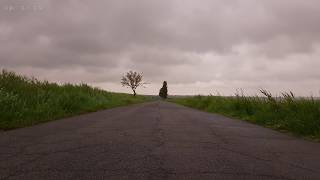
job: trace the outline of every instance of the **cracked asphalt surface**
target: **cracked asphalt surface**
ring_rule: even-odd
[[[231,119],[223,116],[202,112],[171,103],[160,101],[146,103],[118,108],[72,117],[26,128],[0,133],[0,179],[55,179],[136,179],[140,180],[181,179],[193,179],[197,180],[214,179],[235,179],[239,180],[258,179],[267,180],[271,179],[300,180],[309,179],[320,180],[320,143],[310,142],[242,121]]]

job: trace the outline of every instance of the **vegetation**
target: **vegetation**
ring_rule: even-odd
[[[211,96],[196,96],[192,97],[176,98],[171,101],[187,106],[215,113],[219,113],[225,115],[245,120],[269,127],[280,130],[285,130],[298,135],[306,136],[318,139],[320,138],[320,99],[317,100],[312,97],[308,98],[296,98],[292,92],[284,93],[279,97],[275,97],[269,92],[265,90],[259,90],[265,97],[248,97],[238,93],[233,97]]]
[[[163,87],[161,88],[159,92],[159,96],[164,99],[166,99],[168,95],[167,91],[168,93],[167,87],[167,83],[165,80],[163,83]]]
[[[13,73],[15,72],[2,71],[0,74],[0,129],[5,130],[28,126],[64,117],[82,113],[95,111],[108,108],[142,102],[151,99],[145,96],[138,96],[134,97],[128,94],[112,93],[97,88],[93,88],[85,84],[75,85],[69,84],[59,85],[55,83],[50,83],[46,81],[40,81],[34,78],[30,78]]]
[[[140,73],[135,72],[131,71],[128,72],[122,77],[121,82],[122,86],[130,87],[132,90],[134,94],[132,95],[136,96],[136,89],[140,86],[142,86],[146,84],[146,83],[142,81],[143,75]]]

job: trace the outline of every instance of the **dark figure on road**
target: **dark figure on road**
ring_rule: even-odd
[[[167,83],[165,80],[163,83],[163,87],[160,89],[159,96],[164,99],[166,99],[168,95],[167,92],[168,92],[167,87]]]

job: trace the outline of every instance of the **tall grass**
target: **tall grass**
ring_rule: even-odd
[[[211,112],[218,113],[229,116],[242,119],[272,128],[289,131],[297,135],[313,137],[319,139],[320,137],[320,100],[317,100],[312,97],[308,98],[296,98],[292,92],[284,92],[280,97],[276,97],[266,90],[259,90],[264,97],[249,97],[239,93],[236,93],[234,97],[212,96],[198,96],[172,99],[175,102],[187,106]]]
[[[146,101],[149,98],[144,96],[138,96],[134,97],[128,94],[115,93],[107,92],[97,88],[93,88],[85,84],[76,85],[68,84],[60,85],[46,81],[40,81],[34,78],[29,78],[25,76],[17,75],[16,73],[3,70],[0,74],[0,129],[5,130],[27,126],[72,115],[86,112],[90,112],[113,107]]]

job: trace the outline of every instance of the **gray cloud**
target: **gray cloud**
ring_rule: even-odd
[[[143,72],[147,81],[154,84],[142,91],[148,93],[157,93],[157,88],[163,80],[168,80],[175,89],[172,93],[209,93],[215,89],[228,93],[237,88],[254,89],[261,87],[268,87],[275,90],[292,89],[301,92],[305,89],[317,92],[320,84],[320,73],[318,72],[320,51],[320,24],[316,22],[320,19],[320,2],[316,0],[303,1],[299,0],[265,0],[261,1],[251,0],[204,0],[197,2],[193,0],[110,0],[106,1],[100,0],[87,1],[73,0],[60,1],[48,0],[2,0],[0,4],[0,62],[1,68],[6,68],[60,82],[86,82],[108,89],[124,91],[118,83],[120,75],[131,69]],[[303,95],[311,93],[306,91]]]

